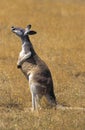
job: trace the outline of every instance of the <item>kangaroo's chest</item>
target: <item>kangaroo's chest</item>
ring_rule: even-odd
[[[29,75],[34,68],[35,68],[36,64],[33,64],[32,58],[30,61],[29,59],[23,63],[21,69],[21,70],[25,75]]]
[[[25,54],[25,50],[24,52],[23,48],[19,54],[19,57],[22,58]]]
[[[19,52],[19,57],[20,59],[24,57],[26,54],[30,52],[30,49],[28,45],[27,44],[23,44],[25,45],[22,45],[22,49],[20,53]]]

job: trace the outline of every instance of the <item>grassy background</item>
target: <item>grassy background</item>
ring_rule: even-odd
[[[53,77],[55,93],[59,103],[67,106],[78,107],[85,107],[85,2],[82,0],[68,0],[52,0],[41,0],[43,1],[37,0],[14,0],[16,1],[8,0],[3,0],[0,4],[0,130],[85,130],[85,111],[79,110],[56,110],[48,108],[45,99],[42,100],[42,110],[38,113],[31,113],[29,108],[31,107],[31,96],[27,81],[23,75],[20,70],[17,69],[16,65],[19,52],[21,48],[20,40],[15,35],[11,33],[11,26],[15,26],[26,27],[27,24],[32,24],[32,29],[37,30],[37,35],[33,36],[30,36],[32,42],[35,49],[38,54],[48,65],[51,71]]]

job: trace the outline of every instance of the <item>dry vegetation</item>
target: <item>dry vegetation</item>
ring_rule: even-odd
[[[38,32],[36,36],[31,36],[31,40],[36,51],[39,55],[48,65],[52,73],[54,84],[55,92],[58,102],[63,105],[75,107],[85,107],[85,2],[82,0],[76,0],[74,3],[73,0],[59,0],[43,0],[14,0],[16,1],[10,0],[3,0],[0,4],[0,130],[85,130],[85,111],[81,110],[54,110],[53,108],[49,109],[44,98],[42,101],[42,110],[38,113],[31,113],[29,108],[31,107],[31,96],[27,81],[21,72],[21,71],[16,68],[16,65],[18,54],[21,48],[20,40],[16,36],[11,33],[10,28],[13,25],[24,27],[31,22],[33,28]]]

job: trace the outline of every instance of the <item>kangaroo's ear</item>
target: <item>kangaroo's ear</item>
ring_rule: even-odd
[[[24,35],[33,35],[37,33],[36,31],[30,30],[31,29],[31,25],[28,25],[25,30]]]
[[[31,25],[27,25],[26,29],[25,30],[24,35],[27,35],[29,32],[31,28]]]
[[[32,30],[28,32],[28,35],[33,35],[37,33],[38,32]]]
[[[31,25],[29,25],[31,24],[27,25],[27,29],[30,30],[31,29]]]

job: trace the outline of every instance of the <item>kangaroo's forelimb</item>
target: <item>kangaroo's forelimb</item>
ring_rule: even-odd
[[[23,57],[18,60],[17,64],[17,68],[21,68],[20,67],[23,63],[24,61],[25,63],[25,60],[31,57],[31,51],[29,52],[23,56]]]

